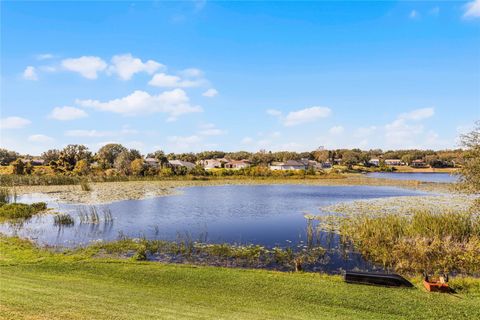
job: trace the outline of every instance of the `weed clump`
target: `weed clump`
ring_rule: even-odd
[[[73,226],[74,224],[74,220],[71,215],[67,214],[59,214],[54,216],[54,225],[61,226]]]
[[[30,218],[34,215],[43,211],[47,209],[46,203],[42,202],[30,204],[16,203],[9,203],[0,205],[0,219],[26,219]]]

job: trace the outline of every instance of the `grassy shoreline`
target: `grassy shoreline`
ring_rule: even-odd
[[[480,317],[480,279],[458,278],[451,281],[458,291],[456,295],[430,294],[421,289],[419,278],[412,279],[416,286],[413,290],[344,284],[340,277],[309,273],[287,273],[259,270],[160,264],[153,262],[139,262],[114,259],[92,259],[82,255],[53,253],[36,247],[28,241],[0,236],[0,243],[0,314],[2,319],[83,319],[87,318],[104,319],[210,319],[315,319],[328,317],[334,319],[446,319],[472,319]]]

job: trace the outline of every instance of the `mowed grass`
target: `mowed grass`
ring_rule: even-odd
[[[457,280],[457,285],[464,288],[457,294],[434,294],[425,292],[422,288],[408,289],[388,288],[345,284],[340,277],[303,273],[285,273],[256,270],[248,270],[161,264],[153,262],[137,262],[129,260],[95,259],[84,253],[53,253],[33,247],[29,242],[14,238],[0,237],[0,319],[326,319],[480,319],[480,287],[478,279]]]

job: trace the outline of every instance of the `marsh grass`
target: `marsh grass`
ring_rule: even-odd
[[[31,204],[15,203],[9,203],[0,205],[0,219],[6,220],[13,219],[26,219],[30,218],[34,215],[43,211],[47,210],[47,205],[43,202],[39,202]]]
[[[74,224],[74,220],[72,216],[68,214],[58,214],[54,216],[54,225],[59,226],[73,226]]]
[[[359,212],[326,218],[335,222],[341,236],[351,242],[367,259],[384,266],[398,271],[415,273],[422,272],[437,273],[450,272],[471,275],[480,275],[480,213],[469,210],[443,210],[439,208],[437,213],[430,210],[412,210],[407,214],[376,212]],[[324,228],[324,223],[319,225]]]
[[[6,204],[11,202],[11,196],[10,191],[8,188],[2,187],[0,189],[0,205]]]
[[[113,220],[113,216],[111,210],[107,207],[101,207],[101,208],[91,205],[93,206],[82,206],[77,208],[77,212],[81,224],[98,224],[102,220],[101,217],[102,215],[104,223],[111,223]]]

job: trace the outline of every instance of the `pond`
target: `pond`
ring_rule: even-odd
[[[425,182],[448,183],[454,183],[458,181],[458,176],[447,173],[406,173],[384,172],[376,172],[372,173],[367,174],[368,177],[377,178],[393,179],[402,180],[413,180]]]
[[[142,237],[150,239],[175,240],[179,238],[185,238],[215,243],[258,244],[270,247],[277,246],[286,247],[305,242],[307,221],[304,214],[322,214],[319,208],[336,203],[355,200],[401,196],[424,195],[423,192],[392,187],[360,186],[321,186],[287,185],[231,186],[190,187],[181,189],[182,193],[177,195],[138,200],[119,201],[106,205],[96,206],[99,214],[99,223],[82,222],[82,211],[88,210],[89,206],[56,203],[48,199],[37,196],[21,196],[18,202],[47,201],[49,206],[57,211],[70,213],[75,220],[75,224],[70,227],[59,227],[54,225],[53,214],[41,215],[17,225],[6,224],[0,225],[0,232],[32,239],[40,244],[73,247],[100,240],[107,241],[115,240],[122,236],[135,238]],[[332,252],[327,258],[323,268],[330,270],[358,268],[369,269],[368,264],[363,261],[360,256],[350,253],[345,260],[339,252]],[[338,247],[338,238],[321,234],[318,240],[323,247]],[[108,208],[112,218],[102,213]]]

